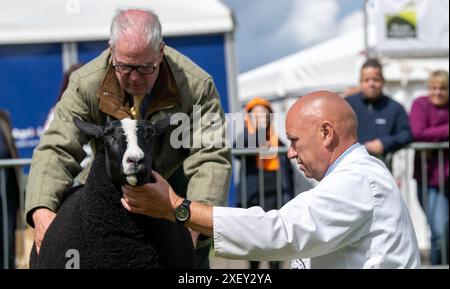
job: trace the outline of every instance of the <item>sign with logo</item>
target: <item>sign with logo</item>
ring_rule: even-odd
[[[416,27],[417,23],[416,4],[415,2],[408,2],[401,9],[398,13],[391,14],[387,13],[385,15],[385,28],[387,29],[386,33],[388,38],[392,39],[413,38],[417,38]]]
[[[448,56],[449,44],[449,0],[373,0],[370,12],[376,17],[377,39],[377,51],[381,52],[386,55],[415,56]]]

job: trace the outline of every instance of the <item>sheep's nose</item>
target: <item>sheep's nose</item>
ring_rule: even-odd
[[[134,164],[132,165],[137,166],[143,164],[144,160],[144,158],[142,157],[133,157],[129,156],[128,158],[127,156],[126,162],[129,164]]]

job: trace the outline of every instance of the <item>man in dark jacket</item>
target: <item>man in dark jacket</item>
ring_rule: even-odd
[[[384,159],[387,154],[395,151],[403,147],[412,141],[412,136],[408,121],[408,117],[402,105],[389,97],[383,94],[382,90],[384,83],[384,79],[381,64],[375,59],[369,59],[362,65],[360,76],[361,92],[350,96],[346,98],[348,102],[352,107],[356,114],[358,119],[358,139],[360,143],[364,144],[368,152],[373,155]]]
[[[19,207],[19,196],[18,173],[16,169],[12,168],[0,168],[0,183],[5,185],[5,187],[0,187],[0,264],[0,268],[15,268],[15,235],[17,216],[17,211]],[[6,111],[0,110],[0,159],[17,158],[17,153],[11,133],[11,128],[8,114]],[[6,211],[7,220],[3,220],[3,208],[6,208],[7,212]],[[5,260],[4,249],[7,248],[9,258]],[[5,224],[7,227],[7,236],[3,236]],[[4,207],[2,202],[6,202],[6,206]],[[3,189],[7,189],[4,192]]]

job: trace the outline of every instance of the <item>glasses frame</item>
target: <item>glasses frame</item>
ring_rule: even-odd
[[[152,66],[148,65],[141,65],[121,64],[113,64],[113,69],[117,72],[121,74],[127,75],[131,74],[134,69],[137,73],[146,75],[153,74],[156,70],[158,64],[156,61]],[[142,69],[149,69],[150,67],[151,71],[147,72],[146,71],[142,71]],[[127,68],[125,69],[130,71],[124,71],[120,69],[125,68]]]

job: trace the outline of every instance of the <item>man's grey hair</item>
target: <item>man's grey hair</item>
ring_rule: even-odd
[[[113,49],[121,34],[130,30],[142,29],[145,42],[146,45],[150,45],[157,52],[162,42],[162,33],[161,24],[157,15],[151,10],[144,9],[140,8],[134,9],[119,9],[116,13],[112,21],[110,29],[110,45]],[[142,12],[147,15],[136,21],[130,17],[125,13],[132,10]]]

